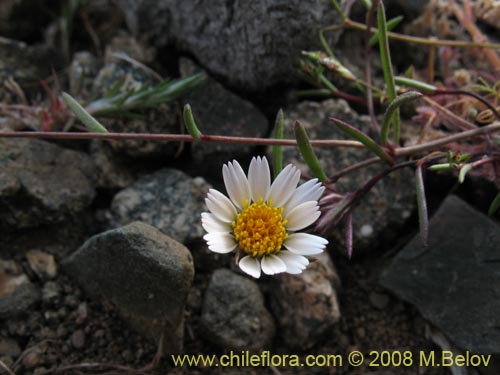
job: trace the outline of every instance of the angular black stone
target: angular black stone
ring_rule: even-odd
[[[456,196],[449,196],[442,205],[430,222],[429,244],[427,248],[423,247],[421,239],[418,235],[398,254],[381,276],[381,284],[403,299],[415,305],[425,318],[441,329],[447,337],[459,347],[480,354],[500,353],[500,226],[486,216],[472,208]]]

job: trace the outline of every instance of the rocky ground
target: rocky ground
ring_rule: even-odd
[[[240,272],[231,255],[210,253],[203,239],[200,215],[206,210],[204,199],[210,186],[223,191],[221,164],[236,158],[246,168],[252,155],[271,155],[265,147],[199,142],[182,144],[139,140],[124,141],[12,139],[0,137],[0,374],[360,374],[500,375],[499,218],[484,215],[496,192],[494,183],[473,175],[460,186],[452,175],[426,174],[426,189],[431,217],[429,247],[423,248],[418,232],[413,168],[403,169],[378,182],[355,210],[353,215],[354,255],[348,260],[343,226],[328,232],[328,251],[314,258],[305,273],[253,279]],[[83,131],[58,98],[59,90],[67,91],[90,110],[103,103],[96,100],[115,90],[154,84],[162,77],[185,78],[201,72],[205,77],[203,84],[174,101],[133,112],[135,116],[102,116],[98,119],[112,132],[183,133],[181,106],[188,102],[203,133],[249,137],[270,137],[278,108],[285,112],[285,138],[293,138],[293,122],[300,121],[312,139],[345,139],[328,121],[332,115],[376,137],[365,110],[342,99],[302,97],[296,92],[309,87],[296,75],[301,50],[319,48],[317,29],[340,20],[329,4],[321,1],[260,1],[250,4],[216,0],[205,6],[192,1],[150,0],[89,1],[72,9],[69,2],[57,1],[48,6],[34,2],[5,0],[0,9],[0,131]],[[342,354],[343,365],[326,367],[213,367],[201,365],[174,367],[170,353],[223,355],[231,350],[300,355]],[[412,356],[445,350],[494,356],[488,366],[457,367],[425,366],[368,366],[378,352],[412,352]],[[370,153],[357,148],[315,148],[321,166],[329,175],[370,157]],[[328,38],[354,72],[362,72],[364,47],[354,34],[329,33]],[[340,192],[351,192],[385,169],[379,164],[343,176],[334,187]],[[444,12],[436,0],[424,11],[424,2],[388,1],[388,13],[405,13],[411,21],[421,13]],[[296,148],[284,148],[284,160],[298,166],[306,176],[312,174]],[[411,108],[402,111],[404,124],[403,142],[415,142]],[[498,28],[490,12],[474,3],[475,17],[489,28]],[[348,355],[358,349],[367,359],[359,368],[345,362]],[[422,31],[422,20],[405,26]],[[402,49],[399,55],[413,56],[412,49]],[[353,7],[352,14],[363,14],[361,6]],[[458,27],[454,38],[464,38]]]

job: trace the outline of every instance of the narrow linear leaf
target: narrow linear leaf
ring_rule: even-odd
[[[426,200],[424,183],[423,179],[422,166],[418,165],[416,169],[416,189],[417,201],[420,232],[421,236],[424,246],[428,246],[428,228],[429,230],[428,213],[427,204]]]
[[[346,221],[345,234],[345,238],[346,248],[348,259],[351,259],[353,252],[353,223],[352,210],[347,216]]]
[[[366,134],[346,123],[338,119],[334,118],[330,118],[330,121],[334,122],[338,127],[342,131],[346,134],[362,143],[366,147],[373,152],[384,161],[393,166],[395,163],[391,156],[386,153],[373,139]]]
[[[500,190],[493,200],[488,210],[488,215],[492,216],[500,207]]]
[[[72,97],[68,93],[64,92],[62,94],[63,99],[74,113],[91,132],[100,133],[108,133],[107,129],[101,124],[92,116]]]
[[[389,47],[389,43],[387,31],[387,26],[385,13],[385,9],[382,1],[380,1],[378,6],[377,19],[379,35],[379,43],[382,67],[385,81],[387,89],[387,94],[390,101],[394,100],[396,94],[393,70],[392,65]]]
[[[304,127],[297,120],[295,123],[295,135],[300,152],[303,158],[311,170],[314,174],[321,182],[325,182],[327,179],[326,175],[321,167],[312,147]]]
[[[383,73],[386,85],[387,97],[391,103],[396,97],[396,91],[393,70],[389,46],[388,31],[384,6],[381,0],[378,5],[377,19],[379,35],[379,40],[380,54]],[[395,144],[399,144],[400,127],[399,110],[396,108],[395,112],[390,118],[393,129],[394,139]]]
[[[189,134],[196,140],[201,140],[201,136],[202,134],[198,128],[194,119],[194,118],[191,107],[188,103],[184,106],[183,113],[183,117],[184,123]]]
[[[276,178],[283,168],[283,155],[282,146],[278,145],[272,145],[272,160],[274,177]],[[277,114],[275,122],[275,130],[274,137],[277,139],[283,139],[284,133],[284,114],[282,109],[280,109]]]
[[[465,179],[466,174],[472,169],[472,165],[470,164],[464,164],[460,169],[458,177],[459,183],[463,183]]]
[[[435,93],[438,89],[437,87],[417,80],[405,77],[399,77],[399,76],[394,78],[396,84],[416,89],[422,92],[427,93]]]
[[[387,108],[384,116],[383,123],[381,129],[380,140],[381,138],[381,144],[387,144],[387,140],[390,128],[391,119],[392,119],[397,109],[402,105],[410,102],[424,95],[416,91],[409,91],[395,98],[390,104]]]
[[[398,16],[388,21],[387,22],[387,30],[390,31],[394,29],[395,27],[399,25],[404,18],[403,16]],[[379,31],[378,31],[374,33],[374,35],[370,38],[369,45],[372,47],[376,45],[379,41]]]

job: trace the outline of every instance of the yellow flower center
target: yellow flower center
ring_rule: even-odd
[[[264,255],[279,252],[283,242],[288,236],[285,226],[288,221],[283,219],[283,208],[275,208],[271,206],[272,201],[269,204],[260,199],[258,201],[251,204],[246,203],[241,213],[237,214],[236,220],[232,222],[233,233],[241,249],[245,252],[254,256],[260,257]]]

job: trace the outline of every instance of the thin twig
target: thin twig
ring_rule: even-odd
[[[343,169],[329,178],[328,182],[332,183],[335,182],[343,176],[353,171],[370,165],[375,164],[382,161],[379,157],[373,157],[354,164],[347,167]]]
[[[455,40],[449,40],[426,38],[413,36],[392,32],[388,32],[388,36],[393,39],[410,43],[414,43],[424,45],[428,45],[467,48],[477,48],[500,49],[500,44],[494,43],[483,43]],[[346,19],[341,27],[343,26],[364,31],[367,26],[361,23]],[[324,28],[323,32],[337,29],[339,25],[335,25],[333,26]],[[371,33],[376,33],[379,29],[372,27],[370,30]]]
[[[191,142],[195,141],[190,135],[176,134],[125,133],[92,133],[38,132],[17,132],[13,131],[5,132],[0,132],[0,138],[26,138],[49,139],[94,139],[117,140],[133,140],[164,141]],[[496,132],[500,131],[500,122],[496,122],[480,128],[465,131],[422,144],[413,146],[394,148],[394,156],[406,156],[425,151],[430,151],[450,143],[460,141],[477,136]],[[218,143],[237,144],[272,145],[293,146],[297,146],[296,140],[292,139],[259,138],[251,137],[237,137],[214,135],[202,135],[201,141]],[[357,141],[333,140],[310,140],[311,145],[315,147],[340,147],[363,148],[363,144]]]
[[[0,132],[0,138],[29,138],[52,139],[94,139],[117,140],[137,140],[175,142],[192,142],[196,141],[189,135],[185,134],[162,134],[140,133],[96,133],[86,132],[76,133],[54,132]],[[268,145],[297,146],[296,139],[255,138],[257,137],[238,137],[214,135],[202,135],[200,141],[217,143],[238,144]],[[361,143],[356,141],[336,140],[312,140],[311,145],[315,147],[349,147],[360,148],[364,147]]]
[[[1,359],[0,361],[0,367],[4,369],[9,375],[16,375]]]
[[[443,113],[453,119],[456,123],[457,127],[458,127],[463,130],[464,129],[477,129],[477,126],[470,122],[457,115],[445,107],[433,100],[423,95],[422,99],[432,107]]]
[[[500,131],[500,121],[492,124],[479,128],[461,132],[457,134],[455,134],[423,144],[413,146],[397,148],[393,151],[396,156],[406,156],[418,153],[425,151],[429,151],[434,150],[438,148],[447,144],[460,141],[477,136],[491,133]]]

